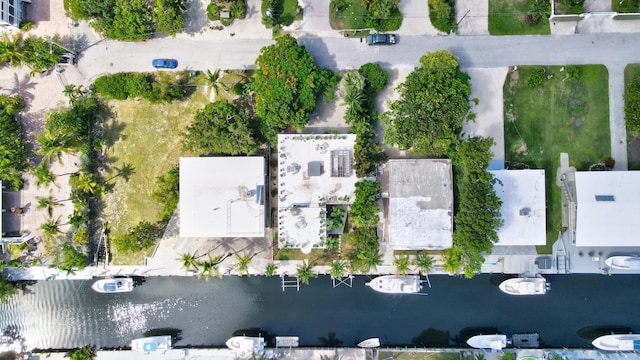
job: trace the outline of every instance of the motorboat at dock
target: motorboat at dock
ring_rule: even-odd
[[[265,353],[264,349],[266,345],[264,338],[260,336],[256,337],[244,336],[234,336],[226,341],[226,346],[234,352],[237,357],[245,358],[255,356],[259,358]]]
[[[102,293],[118,293],[131,292],[134,287],[134,280],[131,278],[109,278],[103,279],[97,281],[92,285],[92,289],[97,292]]]
[[[636,271],[640,270],[640,257],[636,256],[612,256],[605,259],[605,263],[610,269],[627,270],[629,271],[636,270]]]
[[[541,276],[535,277],[525,277],[509,279],[502,282],[499,286],[500,290],[508,294],[513,295],[540,295],[545,294],[548,289],[548,285],[545,278]]]
[[[137,351],[145,353],[160,352],[166,351],[172,349],[172,340],[171,336],[153,336],[155,337],[150,337],[134,339],[131,344],[131,348],[133,351]]]
[[[471,347],[479,349],[490,349],[495,351],[499,351],[506,347],[508,343],[506,335],[498,334],[491,335],[477,335],[472,337],[467,340],[467,344]]]
[[[614,334],[597,337],[592,343],[593,346],[601,350],[614,351],[636,351],[640,350],[640,334]]]
[[[364,284],[368,286],[372,289],[379,292],[393,294],[411,294],[420,292],[422,287],[420,277],[417,275],[387,275],[383,276],[379,276]]]

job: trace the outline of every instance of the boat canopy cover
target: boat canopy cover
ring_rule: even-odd
[[[122,281],[121,281],[114,282],[109,282],[104,284],[104,291],[107,292],[116,292],[117,289],[122,287],[123,285]]]

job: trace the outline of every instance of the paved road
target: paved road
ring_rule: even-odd
[[[428,52],[440,49],[448,49],[458,56],[462,67],[499,67],[515,65],[605,64],[610,72],[610,107],[612,156],[616,161],[616,170],[626,170],[627,159],[626,132],[624,124],[622,91],[623,87],[622,71],[627,63],[640,63],[640,34],[599,33],[595,34],[528,36],[452,36],[448,37],[402,36],[398,45],[387,47],[370,47],[358,39],[313,37],[303,36],[298,39],[309,49],[319,65],[333,70],[355,68],[367,62],[377,62],[388,68],[413,67],[419,65],[419,58]],[[228,37],[217,40],[169,38],[137,43],[126,43],[106,41],[96,43],[84,52],[77,68],[86,79],[92,80],[100,74],[127,71],[149,71],[151,59],[159,57],[174,57],[178,59],[180,69],[252,68],[261,47],[273,43],[268,39],[249,40]]]

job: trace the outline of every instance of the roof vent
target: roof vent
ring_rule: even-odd
[[[595,195],[595,200],[598,201],[615,201],[615,196],[613,195]]]
[[[519,214],[521,216],[529,216],[531,212],[531,209],[527,207],[528,208],[524,208],[520,209]]]

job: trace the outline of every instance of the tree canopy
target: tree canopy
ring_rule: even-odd
[[[112,26],[106,29],[106,36],[113,39],[118,39],[130,41],[141,40],[149,38],[152,32],[152,10],[141,0],[116,0],[114,11]]]
[[[213,154],[218,155],[248,155],[253,154],[257,151],[258,146],[254,137],[247,118],[243,110],[236,107],[226,100],[220,100],[208,104],[196,113],[194,120],[187,128],[183,136],[183,144],[187,149],[209,155]]]
[[[258,68],[254,87],[256,104],[255,111],[262,121],[263,134],[271,141],[275,140],[276,134],[280,131],[290,126],[296,129],[302,129],[308,122],[310,113],[315,109],[317,97],[324,93],[333,94],[338,77],[329,70],[318,68],[304,46],[299,45],[294,37],[286,35],[276,39],[276,44],[264,47],[256,61]]]
[[[0,95],[0,179],[11,183],[11,187],[15,190],[19,190],[23,184],[22,176],[28,167],[25,145],[22,136],[22,129],[16,117],[17,113],[22,110],[22,100],[17,96],[12,96]]]
[[[380,185],[378,182],[367,180],[366,180],[355,183],[355,200],[351,206],[350,215],[351,220],[359,227],[376,226],[379,221],[379,215],[378,217],[379,207],[377,201],[380,195]]]
[[[182,31],[185,25],[185,20],[184,13],[186,10],[186,0],[155,0],[155,4],[152,16],[156,27],[156,31],[160,32],[167,33],[173,36],[178,32]]]
[[[381,117],[387,128],[385,132],[385,140],[388,144],[411,150],[412,152],[434,156],[446,156],[457,141],[457,137],[462,127],[462,123],[469,115],[470,106],[468,102],[470,92],[469,77],[460,71],[457,58],[449,50],[440,50],[425,55],[420,59],[421,67],[416,68],[398,88],[400,95],[399,99],[391,103],[390,110],[384,113]]]
[[[484,258],[481,253],[491,250],[494,243],[498,241],[497,231],[503,224],[500,211],[502,203],[494,191],[492,181],[493,175],[487,171],[488,165],[492,157],[490,148],[494,143],[493,139],[489,138],[474,137],[460,143],[454,156],[453,161],[456,166],[455,182],[457,186],[456,191],[456,197],[458,201],[454,222],[453,247],[445,252],[445,260],[447,264],[447,270],[454,272],[463,271],[466,277],[471,277],[480,271]]]

